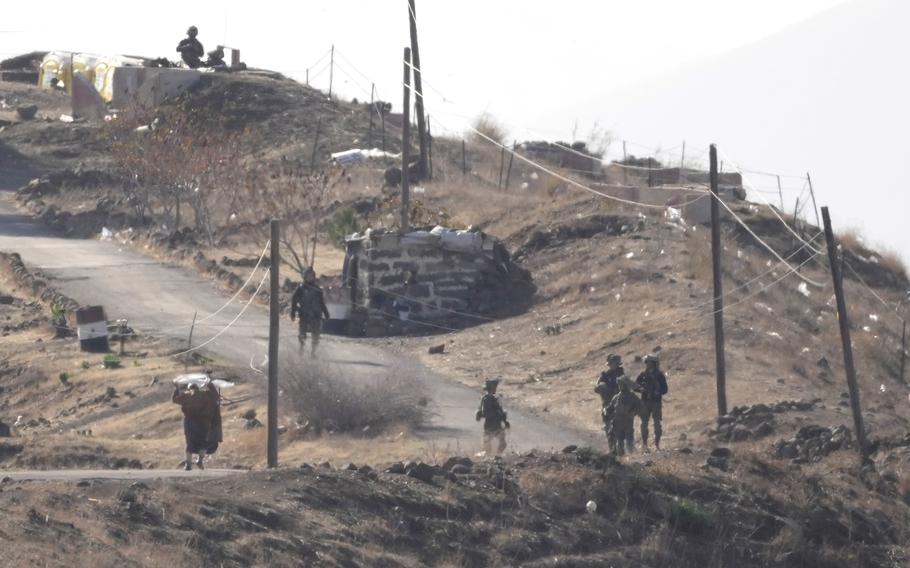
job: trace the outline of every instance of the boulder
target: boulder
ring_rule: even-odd
[[[406,473],[405,465],[401,462],[396,462],[384,470],[384,473],[396,474],[401,475]]]
[[[414,478],[426,483],[431,483],[433,478],[438,472],[437,468],[421,462],[415,464],[411,467],[406,469],[405,475]]]
[[[21,105],[16,108],[16,111],[19,117],[24,120],[31,120],[36,116],[38,109],[37,105],[31,104],[33,105]]]

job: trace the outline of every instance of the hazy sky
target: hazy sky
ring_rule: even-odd
[[[764,53],[748,51],[798,28],[801,35],[787,44],[791,50],[813,49],[823,55],[828,45],[812,45],[812,24],[833,10],[868,6],[883,18],[902,0],[656,0],[631,2],[627,0],[536,2],[463,0],[456,2],[418,0],[417,10],[428,112],[434,117],[434,131],[460,130],[468,119],[486,110],[502,120],[516,139],[540,137],[569,139],[576,124],[581,137],[595,121],[614,131],[615,138],[665,150],[685,139],[695,154],[709,142],[717,142],[739,161],[758,169],[801,174],[811,169],[825,197],[840,208],[843,222],[864,227],[875,241],[885,241],[910,259],[910,239],[904,238],[896,212],[888,219],[870,221],[871,210],[848,210],[858,178],[837,184],[845,156],[824,160],[833,141],[831,132],[819,133],[803,125],[786,97],[770,97],[795,123],[774,125],[773,137],[764,116],[776,116],[779,109],[744,106],[725,109],[740,112],[708,127],[699,86],[701,67],[713,64],[742,67],[738,54],[745,53],[747,62],[761,61]],[[408,41],[407,0],[278,3],[274,1],[194,3],[161,0],[141,10],[121,1],[48,2],[35,5],[19,2],[4,6],[0,23],[0,58],[35,48],[176,57],[174,49],[189,24],[197,25],[206,50],[220,43],[239,47],[247,64],[278,70],[302,80],[310,66],[314,85],[328,86],[327,50],[336,45],[335,90],[349,97],[368,98],[371,80],[375,82],[380,97],[400,108],[401,52]],[[888,130],[880,123],[866,129],[860,107],[838,106],[847,127],[839,132],[851,140]],[[720,101],[743,99],[741,93],[752,88],[750,76],[736,75],[735,83],[726,84],[714,74],[710,88],[730,93]],[[825,88],[840,89],[831,79],[841,59],[816,56],[804,74],[810,85],[817,67],[823,67]],[[882,69],[899,76],[904,54],[890,52]],[[839,37],[830,33],[824,38],[839,58],[847,58],[857,70],[863,64],[837,48]],[[900,207],[910,206],[902,193],[880,187],[881,196],[898,199]],[[857,28],[842,36],[857,41],[876,30]],[[647,99],[659,107],[660,114],[639,101]],[[874,98],[860,102],[880,106],[883,102]],[[636,153],[648,153],[643,147],[630,146]],[[903,151],[896,137],[890,146]],[[813,107],[804,100],[796,109]],[[794,192],[802,182],[792,181]]]

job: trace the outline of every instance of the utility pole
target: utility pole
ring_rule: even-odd
[[[780,176],[778,176],[780,175],[776,176],[778,189],[779,190],[780,204],[780,209],[783,214],[784,211],[784,206],[785,208],[784,201],[782,190]]]
[[[431,131],[431,119],[430,115],[427,115],[426,127],[427,131],[427,138],[428,160],[428,179],[433,179],[433,139]]]
[[[820,224],[818,208],[816,202],[816,200],[810,174],[807,172],[806,177],[807,175],[807,180],[811,198],[812,198],[814,212],[816,217],[817,224],[816,227]]]
[[[685,139],[682,143],[682,147],[680,163],[680,170],[684,170],[685,158],[686,144]]]
[[[306,71],[306,86],[310,87],[309,80],[309,68],[307,68]]]
[[[906,320],[902,320],[902,328],[901,351],[901,359],[900,374],[901,382],[904,383],[905,377],[905,371],[907,350],[906,343],[906,331],[907,325]]]
[[[409,228],[409,207],[410,141],[410,79],[411,49],[405,46],[404,51],[403,84],[404,84],[402,118],[403,116],[402,140],[401,211],[401,233],[407,232]]]
[[[623,157],[622,167],[623,175],[623,185],[628,185],[627,174],[627,158],[626,141],[624,140],[622,141]]]
[[[371,97],[369,109],[370,114],[370,118],[368,132],[368,144],[372,144],[372,137],[373,123],[374,119],[373,117],[375,109],[374,101],[375,89],[375,83],[371,83]]]
[[[419,154],[418,171],[421,180],[429,177],[428,160],[427,127],[426,128],[422,83],[422,70],[419,53],[417,30],[415,0],[408,0],[410,36],[413,68],[414,72],[415,104],[417,120],[419,147]]]
[[[462,139],[461,143],[461,147],[462,153],[461,151],[462,163],[462,172],[463,178],[466,174],[466,154],[465,141],[466,140]]]
[[[279,322],[279,275],[280,253],[280,221],[273,218],[270,222],[270,282],[269,317],[268,376],[268,408],[267,427],[268,431],[267,454],[268,468],[275,468],[278,464],[278,368]]]
[[[838,258],[839,250],[833,232],[827,206],[821,208],[830,265],[836,298],[846,375],[855,428],[855,432],[860,454],[864,462],[868,460],[868,446],[866,440],[859,392],[854,364],[847,306],[844,294],[840,262]]]
[[[329,90],[328,94],[330,99],[332,98],[333,86],[334,62],[334,44],[332,44],[330,52],[330,73]]]
[[[718,191],[718,168],[716,147],[713,143],[710,147],[710,185],[712,194],[711,201],[713,278],[714,292],[714,316],[717,400],[718,416],[727,415],[725,352],[721,255],[722,247],[721,241],[720,198]]]
[[[502,189],[503,178],[503,174],[505,162],[505,146],[501,144],[501,158],[499,171],[498,184],[498,189]]]
[[[320,133],[321,121],[321,117],[317,118],[316,130],[313,145],[313,149],[311,158],[310,171],[311,175],[315,170],[317,157],[318,145]]]
[[[505,189],[508,190],[510,181],[511,171],[515,153],[515,148],[516,146],[513,140],[513,144],[507,169],[505,185]]]
[[[192,347],[192,339],[195,325],[197,317],[198,311],[194,311],[193,319],[189,333],[188,339],[187,350],[188,352]],[[189,371],[188,370],[189,363],[191,356],[189,352],[186,355],[184,362],[185,362],[185,372]],[[123,346],[121,342],[121,356],[123,353]]]

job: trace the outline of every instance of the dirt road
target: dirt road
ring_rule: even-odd
[[[245,473],[245,470],[218,469],[192,470],[193,471],[153,469],[144,470],[111,469],[113,470],[38,470],[4,471],[0,474],[0,479],[8,479],[12,481],[63,481],[104,480],[135,481],[151,481],[161,479],[211,479]]]
[[[202,321],[195,328],[194,345],[207,341],[236,317],[244,302],[239,299],[213,317],[207,317],[224,305],[228,298],[209,281],[180,267],[166,265],[113,242],[60,238],[16,209],[10,190],[22,183],[22,178],[0,168],[0,250],[19,252],[28,266],[41,270],[60,291],[82,303],[103,305],[109,319],[127,318],[138,332],[185,340],[195,311]],[[417,435],[441,450],[472,452],[479,447],[479,428],[473,417],[481,393],[421,368],[436,415]],[[268,317],[265,309],[252,304],[241,319],[202,351],[220,360],[243,366],[262,364],[267,350]],[[319,356],[344,367],[346,377],[366,379],[381,372],[414,364],[394,353],[363,344],[350,338],[324,337]],[[591,443],[591,435],[559,426],[510,407],[510,449],[519,451],[533,449],[558,449],[570,444]],[[282,360],[288,357],[300,363],[293,324],[285,318],[282,322]],[[252,283],[259,284],[260,275]]]

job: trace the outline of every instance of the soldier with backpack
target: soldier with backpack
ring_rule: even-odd
[[[485,393],[481,399],[480,406],[475,415],[477,421],[484,420],[483,429],[483,449],[486,455],[494,455],[493,442],[497,441],[495,456],[503,453],[506,447],[506,439],[505,430],[510,428],[510,424],[507,418],[507,414],[503,407],[496,393],[499,381],[498,379],[486,380],[484,388]]]

